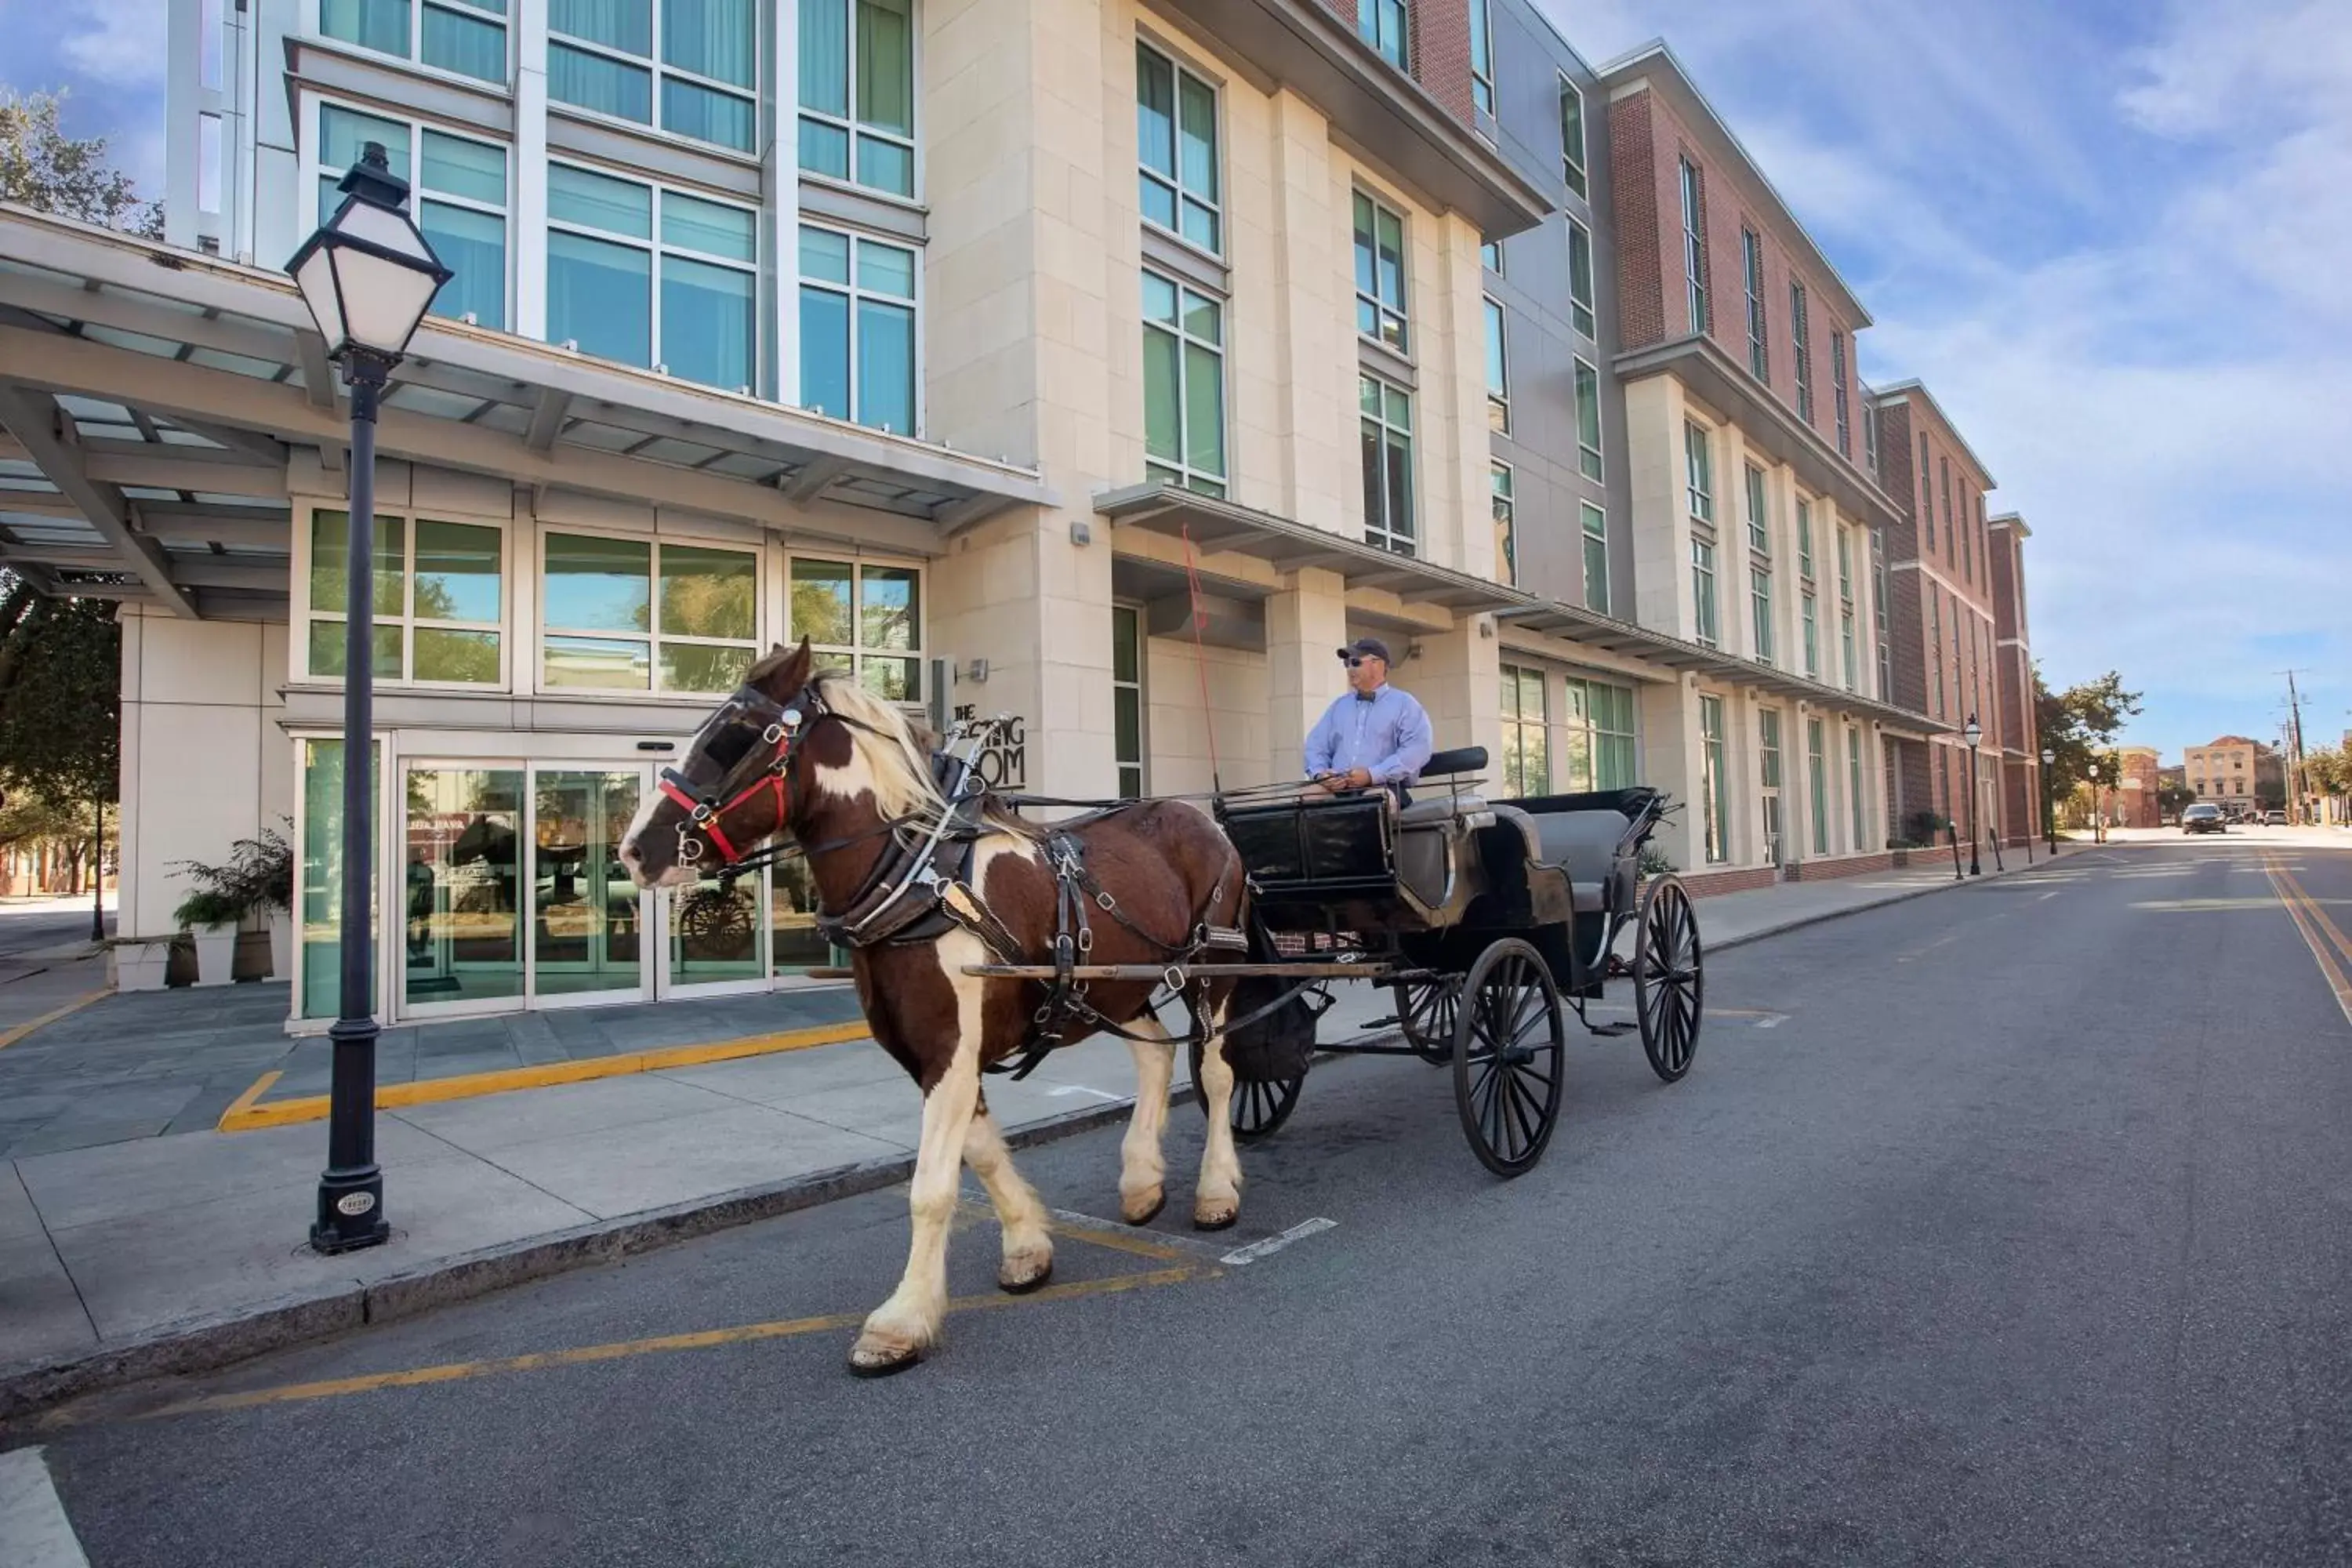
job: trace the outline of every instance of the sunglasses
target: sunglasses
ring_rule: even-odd
[[[1348,658],[1345,661],[1349,668],[1355,668],[1370,662],[1385,662],[1380,660],[1374,656],[1353,656]]]

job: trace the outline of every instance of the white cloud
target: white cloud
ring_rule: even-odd
[[[95,83],[120,88],[156,85],[163,81],[167,11],[165,0],[75,0],[68,12],[68,26],[59,41],[59,52],[66,62]]]

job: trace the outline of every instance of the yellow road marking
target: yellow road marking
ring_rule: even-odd
[[[2298,896],[2306,910],[2332,938],[2346,961],[2352,961],[2352,941],[2332,920],[2321,900],[2309,893],[2288,866],[2281,861],[2277,866],[2277,873]]]
[[[110,994],[108,990],[100,990],[87,994],[32,1020],[0,1031],[0,1049],[4,1049],[33,1033]]]
[[[854,1310],[493,1359],[449,1363],[194,1398],[172,1404],[132,1417],[142,1420],[321,1399],[656,1354],[783,1339],[856,1326],[867,1314]],[[1221,1276],[1222,1269],[1188,1265],[1045,1287],[1020,1297],[997,1292],[950,1300],[950,1314],[1050,1302],[1164,1286]]]
[[[279,1069],[267,1072],[237,1097],[224,1112],[220,1121],[216,1124],[217,1130],[227,1131],[232,1121],[247,1112],[268,1089],[283,1076]]]
[[[377,1109],[394,1109],[749,1058],[867,1038],[871,1031],[863,1021],[770,1034],[702,1045],[654,1049],[543,1065],[379,1086],[374,1099]],[[321,1095],[257,1104],[259,1093],[279,1075],[273,1073],[250,1089],[221,1117],[216,1131],[233,1133],[326,1120],[331,1098]]]
[[[2352,981],[2337,963],[2312,914],[2327,926],[2338,943],[2344,942],[2343,933],[2336,931],[2275,858],[2266,855],[2263,863],[2274,889],[2312,952],[2348,1023],[2352,1025]],[[2352,957],[2352,946],[2346,947],[2347,957]]]

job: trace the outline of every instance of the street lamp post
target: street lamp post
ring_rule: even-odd
[[[2053,794],[2051,784],[2051,770],[2054,763],[2055,754],[2053,750],[2044,749],[2041,753],[2042,767],[2042,779],[2043,800],[2043,811],[2048,853],[2053,859],[2055,855],[2055,832]]]
[[[2105,843],[2105,827],[2099,795],[2100,764],[2095,760],[2086,764],[2085,770],[2093,816],[2094,844]]]
[[[1971,835],[1969,872],[1971,877],[1980,876],[1979,846],[1980,840],[1979,765],[1979,751],[1982,731],[1977,715],[1972,712],[1968,716],[1962,733],[1969,751],[1969,824]]]
[[[389,1237],[381,1173],[373,1158],[373,1122],[376,1042],[371,905],[373,893],[373,497],[375,427],[380,397],[435,296],[451,277],[407,214],[408,184],[390,171],[383,145],[370,142],[337,187],[346,199],[286,264],[349,390],[351,420],[348,518],[339,1016],[330,1031],[331,1060],[328,1163],[319,1181],[310,1246],[331,1255],[382,1243]]]

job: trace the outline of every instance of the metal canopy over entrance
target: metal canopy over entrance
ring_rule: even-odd
[[[340,470],[349,430],[330,363],[289,279],[10,205],[0,216],[0,559],[47,590],[149,602],[184,615],[248,612],[286,596],[289,563],[288,457],[293,448],[315,448],[327,470]],[[856,539],[913,554],[936,554],[945,535],[1007,507],[1054,501],[1035,471],[435,317],[420,331],[384,402],[378,437],[381,456],[515,482],[704,512],[807,537]],[[856,508],[855,525],[812,507]]]

